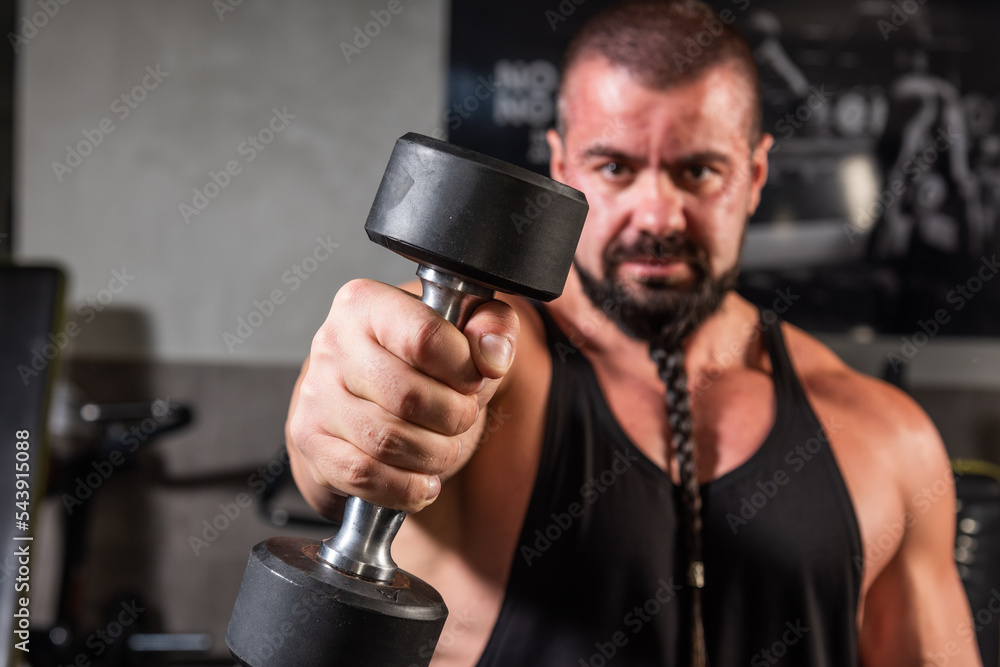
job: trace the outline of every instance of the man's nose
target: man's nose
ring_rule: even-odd
[[[683,193],[672,180],[669,173],[664,169],[654,170],[650,169],[643,172],[637,184],[635,207],[633,211],[633,224],[639,229],[658,237],[668,236],[673,233],[682,232],[686,229],[686,221],[684,211]]]

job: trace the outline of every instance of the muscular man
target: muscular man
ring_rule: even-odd
[[[344,493],[412,512],[393,547],[397,562],[441,591],[451,612],[432,664],[505,667],[699,664],[698,645],[706,646],[708,665],[979,665],[970,613],[952,559],[955,507],[948,458],[929,418],[903,393],[848,368],[814,338],[775,318],[802,297],[787,290],[777,293],[773,309],[759,310],[732,292],[746,225],[766,180],[770,136],[762,133],[756,74],[747,44],[727,27],[698,58],[684,57],[683,40],[721,22],[706,5],[685,1],[629,3],[606,10],[585,27],[568,51],[560,97],[560,127],[550,133],[552,177],[585,192],[591,207],[564,295],[545,307],[514,298],[481,306],[461,333],[403,289],[357,280],[341,288],[315,341],[292,400],[287,435],[295,478],[310,504],[329,517],[339,514]]]

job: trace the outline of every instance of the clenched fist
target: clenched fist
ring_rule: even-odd
[[[288,446],[299,487],[314,506],[328,514],[336,513],[336,495],[353,495],[382,506],[416,512],[430,503],[439,495],[442,480],[459,470],[473,453],[484,426],[486,407],[513,361],[519,324],[512,307],[500,301],[490,301],[477,308],[462,332],[409,292],[374,281],[357,280],[347,283],[336,295],[328,317],[317,333],[291,405],[288,423]]]

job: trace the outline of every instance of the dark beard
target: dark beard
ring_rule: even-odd
[[[604,313],[629,337],[648,342],[661,349],[674,349],[719,309],[726,294],[735,288],[739,269],[737,264],[717,278],[712,277],[707,252],[681,233],[659,239],[645,233],[636,243],[628,247],[610,243],[603,254],[604,278],[600,280],[576,264],[584,291],[593,304]],[[658,258],[670,258],[686,262],[694,275],[687,285],[676,285],[667,280],[650,280],[633,290],[614,278],[623,262],[650,256]]]

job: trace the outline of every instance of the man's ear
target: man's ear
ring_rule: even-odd
[[[565,173],[565,150],[562,138],[555,129],[549,129],[546,135],[546,137],[550,150],[550,174],[551,178],[557,181],[565,183],[564,175]]]
[[[752,170],[747,215],[752,216],[759,204],[761,196],[761,191],[766,183],[768,174],[768,154],[774,142],[773,136],[765,132],[751,155],[751,166]]]

